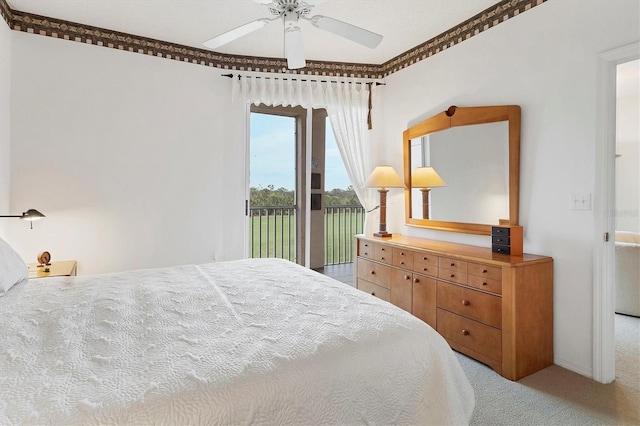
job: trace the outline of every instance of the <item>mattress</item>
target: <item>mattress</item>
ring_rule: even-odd
[[[467,424],[474,408],[474,394],[469,382],[445,340],[428,325],[396,307],[349,286],[282,259],[251,259],[106,274],[23,281],[12,288],[0,301],[0,424],[173,424]]]

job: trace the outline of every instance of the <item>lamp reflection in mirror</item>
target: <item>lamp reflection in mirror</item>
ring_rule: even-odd
[[[380,237],[390,237],[393,235],[387,232],[386,227],[386,197],[388,192],[388,188],[406,188],[402,180],[392,166],[378,166],[373,171],[369,177],[364,183],[364,187],[373,188],[379,188],[378,191],[380,195],[380,202],[379,206],[380,210],[380,218],[379,231],[373,235],[375,236]]]
[[[22,213],[22,215],[0,215],[0,218],[19,218],[23,220],[27,220],[31,222],[31,229],[33,229],[33,221],[38,220],[45,217],[45,215],[34,209],[30,209]]]
[[[411,178],[411,184],[413,188],[420,188],[422,195],[423,219],[430,219],[429,198],[430,189],[436,187],[443,187],[447,185],[438,174],[433,167],[426,167],[417,167],[413,172]]]

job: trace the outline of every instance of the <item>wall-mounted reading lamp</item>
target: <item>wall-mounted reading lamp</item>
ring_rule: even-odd
[[[423,205],[423,219],[430,219],[429,194],[431,188],[446,186],[445,182],[441,178],[435,170],[431,167],[417,167],[414,171],[411,177],[413,188],[420,188],[422,193]]]
[[[34,209],[30,209],[25,212],[22,213],[22,215],[0,215],[0,218],[19,218],[25,220],[27,220],[31,222],[31,230],[33,227],[33,221],[38,220],[45,217],[45,215]]]
[[[379,188],[378,191],[380,195],[380,219],[379,232],[373,234],[374,236],[381,237],[392,237],[391,233],[387,232],[386,227],[386,201],[388,190],[387,188],[404,188],[405,186],[403,182],[395,170],[390,166],[378,166],[373,171],[369,177],[364,183],[364,187]]]

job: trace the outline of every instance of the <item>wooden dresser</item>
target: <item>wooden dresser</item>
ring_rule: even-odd
[[[452,348],[488,365],[507,379],[517,380],[553,364],[553,258],[527,254],[515,256],[494,253],[488,248],[411,237],[395,234],[390,238],[356,235],[356,272],[354,278],[357,288],[397,305],[429,324],[445,338]]]

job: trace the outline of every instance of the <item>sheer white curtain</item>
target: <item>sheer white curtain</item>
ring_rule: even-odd
[[[241,79],[234,75],[232,87],[232,102],[263,104],[270,106],[301,106],[305,108],[325,108],[327,112],[344,165],[353,187],[362,205],[368,212],[377,204],[374,191],[362,187],[372,169],[372,153],[367,124],[369,87],[366,83],[326,82],[309,80],[303,81],[302,77],[290,78],[241,76]]]

